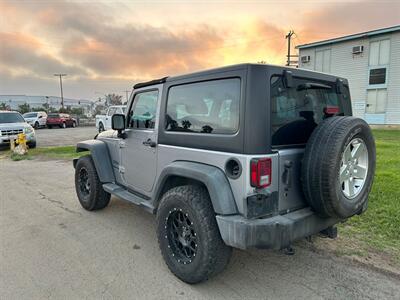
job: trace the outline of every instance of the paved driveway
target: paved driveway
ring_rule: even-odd
[[[231,263],[221,275],[205,283],[191,286],[181,282],[170,273],[161,257],[155,235],[155,218],[138,207],[114,198],[106,209],[96,212],[87,212],[80,207],[75,194],[73,180],[73,170],[71,162],[38,160],[15,162],[3,159],[0,163],[1,192],[0,197],[0,291],[1,299],[121,299],[318,299],[400,299],[400,280],[343,260],[312,252],[298,245],[296,255],[286,256],[279,252],[258,250],[246,251],[234,251]]]
[[[97,129],[93,126],[87,126],[89,127],[84,127],[68,128],[64,129],[60,128],[46,129],[40,129],[36,130],[37,142],[38,147],[56,146],[73,145],[80,141],[88,139],[92,139],[97,133]]]

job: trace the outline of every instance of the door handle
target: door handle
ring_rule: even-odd
[[[143,141],[143,145],[148,146],[153,148],[157,146],[155,145],[157,145],[155,141],[154,141],[149,138],[150,139],[148,139],[145,141]]]

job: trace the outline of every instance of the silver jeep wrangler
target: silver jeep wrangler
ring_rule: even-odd
[[[125,115],[117,114],[112,117],[112,130],[102,132],[95,139],[77,143],[77,152],[89,150],[90,154],[74,161],[76,190],[81,206],[90,211],[106,208],[112,195],[138,205],[156,215],[158,242],[165,261],[172,273],[185,282],[192,283],[201,282],[222,271],[229,261],[233,247],[244,249],[253,248],[285,249],[295,241],[321,232],[330,237],[335,237],[335,224],[366,210],[375,170],[375,144],[370,128],[363,120],[352,117],[351,102],[347,80],[326,74],[269,65],[241,64],[180,76],[168,77],[135,85]]]

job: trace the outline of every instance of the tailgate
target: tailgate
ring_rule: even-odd
[[[282,149],[278,151],[279,161],[279,205],[278,203],[279,213],[288,212],[302,208],[307,206],[303,193],[300,180],[301,176],[301,163],[304,151],[304,149],[300,148],[294,149]]]

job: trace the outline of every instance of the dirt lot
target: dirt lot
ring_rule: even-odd
[[[261,250],[235,251],[230,264],[225,272],[208,282],[193,286],[182,283],[169,272],[160,255],[156,239],[154,217],[135,206],[114,198],[105,210],[93,213],[83,210],[76,199],[73,181],[73,170],[71,162],[37,160],[14,162],[3,158],[0,162],[0,181],[3,185],[0,200],[0,245],[1,249],[0,264],[0,293],[2,299],[42,299],[46,298],[91,299],[107,298],[152,299],[188,298],[195,299],[349,299],[397,299],[400,294],[400,278],[386,274],[352,263],[348,260],[314,252],[298,244],[295,256],[287,256],[279,252]]]
[[[74,128],[69,128],[63,129],[59,128],[47,129],[40,129],[36,130],[37,139],[37,143],[38,147],[58,146],[73,145],[80,141],[88,139],[92,139],[97,133],[97,129],[94,127],[78,127]]]

